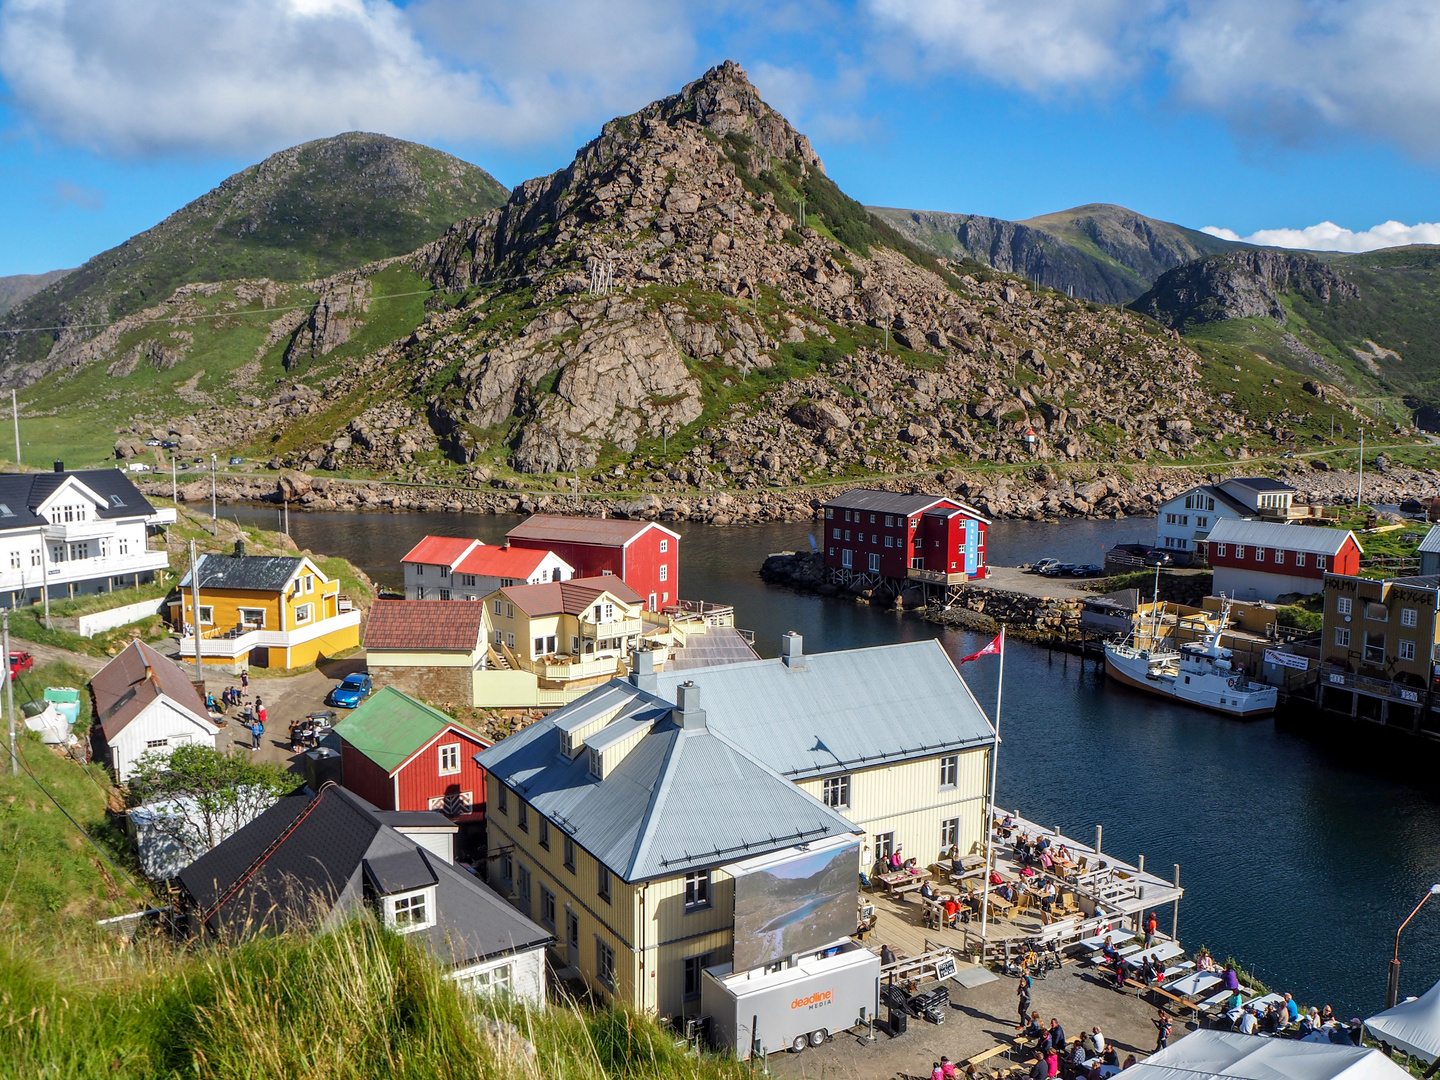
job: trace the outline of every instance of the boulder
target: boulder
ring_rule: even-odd
[[[792,422],[803,428],[816,431],[823,431],[833,428],[847,428],[851,422],[849,416],[838,406],[826,401],[812,401],[797,404],[791,407],[787,415]]]

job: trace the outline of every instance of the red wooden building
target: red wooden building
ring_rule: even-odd
[[[1242,600],[1274,601],[1280,596],[1294,594],[1304,595],[1323,592],[1326,573],[1357,575],[1363,550],[1350,530],[1264,521],[1223,518],[1215,522],[1204,542],[1204,553],[1214,571],[1213,591]]]
[[[485,773],[472,758],[492,743],[442,713],[390,686],[378,691],[334,728],[341,741],[342,785],[383,810],[439,812],[460,826],[457,848],[461,853],[483,848]]]
[[[910,495],[872,489],[854,489],[824,504],[824,562],[831,575],[843,582],[857,581],[871,586],[883,583],[950,586],[986,576],[986,540],[989,521],[976,510],[957,499],[924,494]]]
[[[657,611],[679,602],[679,534],[653,522],[571,517],[558,515],[536,514],[506,534],[510,546],[550,550],[574,568],[574,577],[583,578],[614,574],[642,597],[648,610]]]

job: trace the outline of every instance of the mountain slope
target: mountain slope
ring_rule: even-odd
[[[162,300],[184,284],[242,278],[266,278],[282,282],[299,282],[412,250],[458,219],[483,212],[505,201],[506,190],[481,169],[432,148],[357,131],[284,150],[240,172],[147,231],[99,255],[14,308],[0,328],[104,322],[128,316]],[[75,361],[74,351],[93,335],[83,332],[11,335],[0,360],[5,383],[22,383]]]
[[[39,274],[25,274],[0,277],[0,315],[3,315],[34,294],[39,292],[71,272],[70,270],[57,270]]]
[[[911,239],[937,253],[954,258],[970,258],[1081,299],[1107,303],[1124,303],[1142,294],[1163,272],[1189,261],[1240,246],[1194,230],[1141,215],[1122,207],[1106,204],[1091,204],[1018,222],[977,215],[872,207],[872,211]]]
[[[739,66],[726,62],[671,96],[611,122],[561,170],[520,184],[500,209],[460,221],[414,252],[302,284],[244,281],[185,286],[75,352],[77,367],[48,375],[24,394],[30,430],[57,441],[75,413],[121,457],[144,453],[143,438],[176,430],[187,449],[233,448],[277,466],[554,490],[601,489],[639,482],[732,491],[941,468],[960,463],[1029,461],[1022,436],[1035,429],[1037,458],[1121,462],[1239,456],[1328,430],[1327,405],[1300,401],[1299,380],[1252,359],[1289,388],[1285,400],[1271,397],[1203,360],[1173,333],[1134,312],[1092,308],[999,273],[957,273],[842,193],[807,140],[762,100]]]
[[[1291,366],[1370,393],[1406,398],[1409,410],[1440,403],[1440,247],[1412,246],[1345,256],[1322,253],[1259,251],[1208,258],[1170,271],[1131,306],[1197,339],[1241,344],[1287,362]]]

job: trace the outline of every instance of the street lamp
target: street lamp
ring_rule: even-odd
[[[1408,924],[1431,897],[1440,893],[1440,884],[1434,884],[1428,891],[1407,919],[1401,924],[1396,934],[1394,954],[1390,963],[1386,1000],[1386,1009],[1396,1007],[1398,1001],[1400,964],[1399,953],[1399,945],[1400,935]]]

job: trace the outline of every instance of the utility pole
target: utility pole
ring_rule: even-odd
[[[1363,488],[1363,478],[1364,432],[1362,423],[1360,433],[1359,470],[1357,485],[1357,492],[1356,507],[1358,512],[1362,504]]]
[[[189,543],[190,575],[191,579],[192,631],[195,641],[195,652],[196,674],[197,679],[203,679],[201,647],[201,625],[199,599],[198,573],[195,554],[195,542],[193,538]]]
[[[216,481],[217,455],[212,452],[212,521],[217,522],[216,535],[218,535],[218,517],[216,505]]]
[[[15,459],[17,466],[21,463],[21,448],[20,435],[18,421],[18,400],[16,394],[16,390],[12,388],[12,415],[14,423],[14,431],[16,450],[16,455]]]
[[[12,671],[9,661],[9,612],[7,608],[0,617],[0,625],[3,625],[3,648],[5,659],[6,709],[9,725],[9,746],[11,758],[12,776],[19,776],[13,691],[13,680]]]
[[[44,622],[47,629],[52,629],[49,605],[48,566],[48,550],[47,539],[42,529],[40,537],[41,569],[42,573],[41,588],[44,612]]]
[[[172,472],[172,501],[178,503],[178,487],[176,457],[172,452],[171,456]]]

